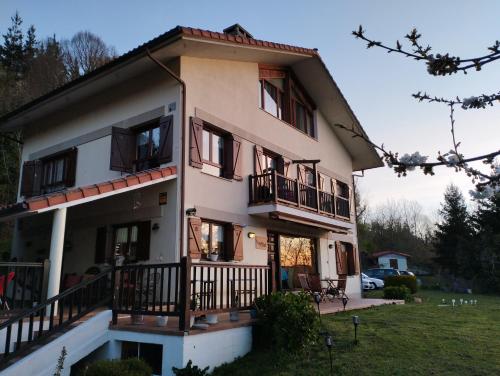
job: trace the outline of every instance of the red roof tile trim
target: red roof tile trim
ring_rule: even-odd
[[[295,46],[272,42],[239,36],[195,28],[181,26],[180,29],[183,35],[215,40],[228,42],[236,44],[248,45],[283,50],[289,52],[301,53],[313,56],[318,54],[317,50],[315,49],[306,48]]]
[[[28,211],[35,211],[81,199],[111,192],[117,190],[156,180],[176,174],[176,167],[172,166],[144,171],[138,173],[125,176],[125,177],[88,186],[75,188],[41,196],[31,198],[25,201],[24,205]]]

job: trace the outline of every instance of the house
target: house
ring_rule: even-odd
[[[191,358],[195,364],[215,366],[248,352],[251,344],[251,327],[236,323],[204,332],[190,327],[195,316],[249,309],[255,298],[273,291],[299,288],[298,273],[317,273],[323,278],[345,278],[349,296],[361,295],[352,172],[383,166],[380,157],[370,145],[334,124],[346,124],[365,134],[362,127],[328,71],[317,50],[258,40],[237,24],[221,33],[179,26],[130,51],[106,65],[0,118],[0,131],[23,131],[22,164],[18,201],[0,210],[1,219],[15,221],[12,255],[18,278],[10,303],[27,309],[0,324],[0,345],[7,374],[51,374],[63,345],[68,351],[64,372],[88,359],[117,358],[131,354],[148,354],[157,374],[169,375],[173,366],[183,366]],[[140,322],[141,316],[169,317],[170,330],[143,325],[127,326],[128,314]],[[33,352],[30,345],[63,327],[72,329]],[[30,354],[13,363],[24,349]],[[87,320],[73,328],[75,321]],[[102,308],[110,303],[112,310]]]
[[[407,261],[411,256],[405,253],[398,252],[394,251],[382,251],[384,252],[379,252],[372,254],[372,258],[377,262],[379,268],[391,268],[406,271],[408,270],[408,265]]]

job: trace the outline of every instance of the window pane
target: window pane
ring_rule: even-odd
[[[207,130],[203,130],[203,159],[206,160],[210,160],[210,134]]]
[[[153,156],[157,155],[159,149],[160,141],[160,130],[158,126],[157,128],[153,128],[151,131],[152,135],[151,156]]]
[[[277,89],[273,86],[267,82],[265,82],[264,89],[264,107],[266,111],[276,116],[277,116],[278,103],[277,102]]]
[[[138,226],[134,225],[131,229],[130,240],[132,242],[137,242],[138,236]]]
[[[259,80],[258,87],[258,96],[259,100],[258,104],[260,108],[263,108],[262,103],[262,89],[263,81],[261,80]]]
[[[210,224],[203,222],[201,228],[202,237],[201,240],[201,249],[204,254],[208,253],[209,249],[209,240]]]
[[[138,134],[137,143],[137,159],[146,159],[148,156],[149,133],[149,131],[145,131]]]
[[[118,228],[116,231],[116,243],[126,243],[128,239],[128,228],[126,227],[121,227],[123,228]]]
[[[306,123],[305,116],[306,114],[304,106],[298,102],[295,102],[295,120],[296,124],[295,124],[297,128],[305,132],[306,130]]]
[[[213,134],[212,135],[212,162],[222,165],[223,163],[223,154],[224,142],[223,138],[217,135]]]
[[[55,179],[54,183],[62,182],[63,181],[64,165],[64,158],[62,158],[55,161],[55,166],[56,170],[55,175]]]
[[[212,251],[219,253],[222,253],[223,249],[224,234],[224,230],[223,226],[214,224],[212,224]]]

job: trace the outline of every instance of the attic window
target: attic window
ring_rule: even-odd
[[[276,117],[290,124],[302,132],[312,137],[316,138],[316,133],[314,119],[314,104],[293,74],[289,69],[285,68],[261,65],[259,68],[259,107]]]

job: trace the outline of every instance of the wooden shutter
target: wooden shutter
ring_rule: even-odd
[[[298,164],[297,168],[298,174],[298,178],[299,182],[304,184],[308,182],[306,182],[306,177],[305,166]]]
[[[336,262],[337,274],[339,275],[343,275],[347,274],[346,261],[345,252],[343,248],[343,247],[339,241],[338,240],[335,244],[336,253]]]
[[[355,259],[355,274],[358,275],[360,274],[360,256],[358,250],[358,248],[353,246],[353,251]]]
[[[239,261],[243,260],[243,230],[241,225],[235,224],[230,224],[225,227],[226,235],[226,253],[226,258],[229,260]]]
[[[39,160],[35,160],[33,161],[28,161],[24,162],[22,170],[21,187],[21,195],[27,197],[38,196],[41,192],[42,167],[42,162]]]
[[[263,173],[262,159],[263,155],[263,150],[261,146],[257,145],[255,145],[254,150],[254,169],[255,175],[262,175]]]
[[[203,122],[200,118],[192,117],[190,124],[190,165],[196,168],[203,168],[203,158],[202,160],[203,152]]]
[[[150,252],[150,245],[151,225],[151,221],[143,222],[138,223],[138,239],[136,258],[137,261],[144,261],[149,260]]]
[[[66,156],[65,160],[64,183],[66,187],[72,187],[75,185],[76,177],[77,152],[78,150],[76,147],[69,150]]]
[[[95,250],[95,256],[94,263],[96,264],[100,264],[105,262],[106,260],[106,246],[107,228],[105,227],[100,227],[98,228],[97,229],[96,237]]]
[[[356,263],[355,250],[352,244],[349,244],[346,246],[347,250],[346,254],[347,262],[347,274],[350,275],[354,275],[356,272]]]
[[[197,259],[201,257],[201,240],[202,236],[201,229],[201,219],[197,217],[188,217],[188,253],[191,258]]]
[[[278,156],[277,158],[276,156],[276,171],[281,174],[286,176],[285,173],[285,161],[283,157],[282,156]]]
[[[234,135],[232,135],[225,138],[225,149],[224,172],[224,177],[231,179],[238,180],[242,180],[242,171],[241,138]]]
[[[160,118],[159,126],[160,130],[160,141],[158,155],[158,159],[159,163],[170,163],[173,159],[173,114],[168,116],[164,116]]]
[[[135,158],[136,137],[134,133],[129,129],[114,127],[112,129],[111,151],[110,164],[110,169],[114,171],[128,172],[132,172],[133,165]]]

